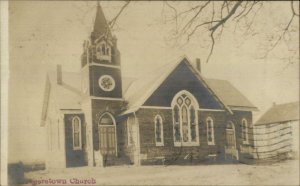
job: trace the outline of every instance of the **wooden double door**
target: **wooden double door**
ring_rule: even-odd
[[[236,145],[236,133],[234,125],[232,122],[229,122],[226,126],[226,139],[225,154],[225,158],[230,157],[238,160],[239,159],[238,152]]]
[[[99,141],[100,151],[102,155],[115,155],[117,154],[116,131],[116,127],[115,125],[112,125],[108,126],[99,126]]]

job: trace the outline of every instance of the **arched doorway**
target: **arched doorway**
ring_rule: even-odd
[[[234,156],[237,160],[239,159],[238,154],[238,152],[236,146],[236,133],[234,124],[231,121],[227,123],[226,128],[226,137],[225,154],[225,158],[229,157],[233,158]]]
[[[98,122],[99,140],[99,148],[102,155],[116,155],[117,153],[117,144],[116,139],[117,141],[116,134],[116,123],[114,118],[111,113],[106,112],[100,116],[100,118]]]

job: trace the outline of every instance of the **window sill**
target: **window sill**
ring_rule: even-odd
[[[200,143],[198,142],[193,142],[185,143],[181,142],[183,143],[180,142],[176,143],[175,141],[174,145],[175,147],[188,146],[186,147],[193,146],[200,146]]]
[[[79,147],[77,147],[75,148],[74,146],[73,149],[74,151],[78,150],[76,151],[81,150],[83,149]]]
[[[215,146],[215,143],[208,143],[209,146]]]
[[[156,143],[156,146],[164,146],[164,144],[162,143]]]

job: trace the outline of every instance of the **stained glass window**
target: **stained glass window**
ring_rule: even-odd
[[[206,121],[207,125],[207,140],[209,145],[214,145],[214,127],[212,118],[209,117],[209,119],[208,117]]]
[[[155,118],[155,135],[156,145],[163,145],[163,132],[162,119],[160,115],[157,115]]]
[[[187,92],[180,95],[176,95],[173,102],[172,101],[173,106],[173,110],[174,132],[174,139],[175,145],[183,145],[194,144],[194,143],[199,141],[198,138],[197,114],[195,105],[197,105],[195,99],[191,94]]]
[[[195,142],[196,140],[196,130],[195,115],[195,110],[193,106],[191,106],[190,111],[190,120],[191,136],[191,141]]]
[[[175,135],[175,141],[178,142],[180,141],[180,135],[181,137],[180,132],[181,134],[180,129],[179,114],[179,109],[177,105],[176,105],[174,109],[174,123],[175,127],[174,125]]]
[[[186,106],[182,107],[182,123],[183,137],[183,141],[186,142],[189,140],[188,137],[189,133],[188,124],[188,115],[187,111],[188,112],[186,107],[184,107]]]

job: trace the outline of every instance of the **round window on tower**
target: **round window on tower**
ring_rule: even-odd
[[[100,88],[105,91],[112,91],[115,87],[115,80],[109,75],[104,75],[100,77],[98,81]]]

